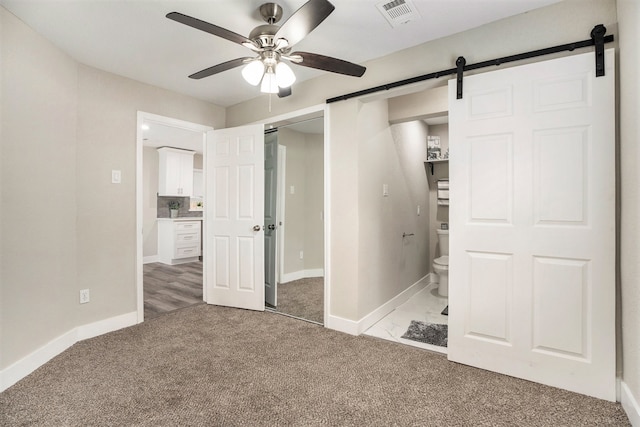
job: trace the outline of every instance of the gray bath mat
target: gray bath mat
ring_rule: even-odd
[[[439,324],[434,324],[426,322],[412,320],[410,326],[401,338],[403,338],[420,342],[439,346],[443,347],[447,347],[448,327],[447,325]]]

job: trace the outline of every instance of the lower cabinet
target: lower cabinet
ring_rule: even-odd
[[[163,263],[172,265],[196,261],[198,260],[201,253],[201,220],[182,220],[158,219],[158,249],[159,261]]]

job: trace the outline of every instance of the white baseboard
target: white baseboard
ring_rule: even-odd
[[[70,347],[77,342],[77,333],[75,328],[70,331],[54,339],[38,349],[21,359],[17,361],[0,372],[0,392],[4,391],[25,377],[50,360]]]
[[[31,373],[44,364],[70,347],[77,342],[126,327],[137,324],[137,312],[132,312],[126,314],[74,328],[51,341],[30,354],[14,363],[0,372],[0,392],[4,391]]]
[[[325,326],[326,328],[352,335],[360,335],[359,329],[358,322],[340,317],[339,316],[329,315],[325,322]]]
[[[321,269],[314,269],[302,270],[294,272],[282,274],[281,283],[287,283],[292,281],[299,280],[304,278],[323,277],[324,275],[324,269],[320,268]]]
[[[154,255],[152,256],[147,256],[143,257],[143,264],[154,263],[160,262],[159,261],[159,257],[158,255]]]
[[[432,279],[432,273],[430,273],[420,279],[408,288],[390,300],[357,321],[342,318],[337,316],[329,315],[325,325],[327,328],[353,335],[359,335],[368,329],[391,312],[396,308],[404,303],[430,283]]]
[[[640,404],[624,381],[621,381],[621,404],[624,410],[627,415],[632,426],[636,427],[640,427]]]
[[[132,312],[84,325],[77,327],[77,341],[80,341],[91,338],[137,324],[137,311]]]

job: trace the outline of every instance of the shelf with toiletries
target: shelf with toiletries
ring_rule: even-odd
[[[449,178],[445,179],[440,179],[436,182],[437,198],[437,204],[443,206],[449,206]]]
[[[433,160],[429,160],[425,161],[425,164],[429,167],[431,175],[434,175],[434,164],[448,163],[448,159],[437,159]]]

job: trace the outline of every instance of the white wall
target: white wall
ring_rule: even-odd
[[[640,135],[638,121],[640,114],[640,86],[637,81],[640,74],[640,58],[638,42],[640,38],[640,3],[636,0],[618,0],[619,37],[620,95],[620,171],[621,181],[620,268],[622,319],[622,366],[624,387],[623,394],[623,403],[628,414],[635,414],[634,425],[640,425],[640,379],[640,244],[640,204],[639,189],[640,175],[638,166],[640,162]],[[635,404],[635,408],[625,400],[624,391],[629,391]]]
[[[78,326],[91,324],[136,311],[136,217],[135,204],[136,124],[138,110],[222,128],[225,121],[225,109],[208,103],[78,64],[0,6],[2,69],[2,144],[0,201],[2,205],[1,277],[2,291],[1,322],[3,326],[0,354],[0,369],[6,368]],[[91,303],[79,305],[79,289],[91,289]],[[111,169],[122,170],[122,184],[111,184]]]
[[[158,255],[157,205],[158,182],[159,166],[159,155],[157,149],[153,147],[144,147],[143,150],[143,244],[143,257],[153,257]]]

